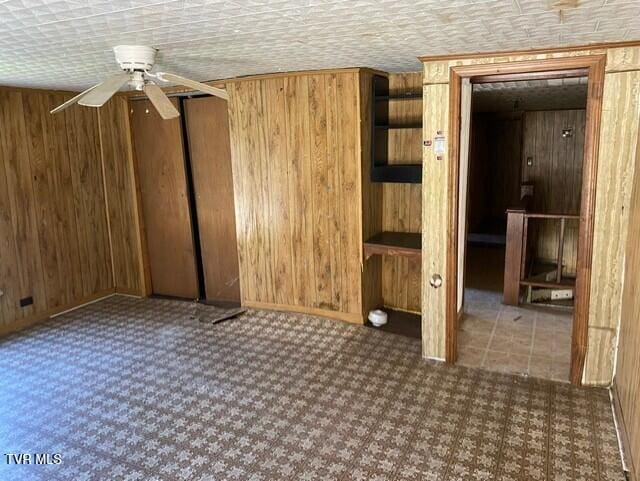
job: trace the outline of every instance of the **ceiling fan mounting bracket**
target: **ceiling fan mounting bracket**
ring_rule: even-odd
[[[123,70],[129,72],[143,72],[151,70],[154,66],[157,49],[148,46],[126,45],[120,45],[113,48],[116,60]]]

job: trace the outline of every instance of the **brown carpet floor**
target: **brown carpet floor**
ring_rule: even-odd
[[[41,466],[0,463],[0,480],[172,480],[559,480],[624,480],[607,391],[597,389],[579,389],[568,385],[422,361],[419,340],[307,316],[257,311],[212,326],[193,318],[193,305],[181,302],[113,297],[0,341],[0,448],[3,453],[60,453],[62,464]],[[197,317],[207,316],[204,306]]]

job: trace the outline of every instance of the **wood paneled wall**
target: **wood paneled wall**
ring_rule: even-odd
[[[580,110],[534,111],[524,113],[523,127],[522,182],[532,182],[535,187],[530,210],[537,212],[573,214],[579,214],[582,185],[586,111]],[[570,127],[574,131],[571,137],[562,138],[562,131]],[[531,158],[532,165],[527,165],[527,158]]]
[[[640,373],[638,369],[640,365],[640,295],[640,244],[638,240],[640,236],[640,149],[636,149],[635,173],[632,184],[632,194],[629,205],[630,212],[628,233],[625,252],[624,275],[620,329],[619,336],[618,357],[615,382],[616,401],[621,415],[626,444],[625,454],[629,457],[630,466],[633,480],[640,480],[640,401]]]
[[[107,206],[112,252],[115,290],[120,293],[144,296],[150,294],[150,286],[148,270],[144,261],[144,251],[146,245],[140,207],[139,191],[137,183],[133,145],[131,132],[129,100],[125,97],[119,95],[114,97],[98,110]]]
[[[520,198],[522,135],[522,113],[476,113],[472,117],[469,171],[469,209],[468,214],[469,232],[498,233],[491,229],[500,223],[506,226],[506,209],[518,206]]]
[[[286,75],[236,81],[228,84],[230,129],[242,300],[246,306],[270,307],[322,314],[354,322],[362,322],[361,283],[361,222],[359,75],[358,70]]]
[[[0,333],[10,331],[40,320],[53,313],[113,292],[113,281],[102,174],[97,111],[90,109],[71,109],[53,116],[48,113],[50,109],[71,97],[68,93],[4,89],[0,91],[0,291]],[[33,297],[33,305],[20,308],[20,298]]]
[[[383,304],[388,307],[419,313],[421,312],[421,266],[419,262],[404,257],[384,256],[382,260],[382,290]],[[406,232],[419,233],[422,225],[421,184],[397,183],[382,183],[382,231]],[[389,151],[389,163],[421,163],[422,129],[396,130],[391,129],[389,133],[388,147]],[[403,125],[421,123],[422,113],[422,100],[418,98],[410,100],[389,100],[389,124]],[[409,92],[422,92],[422,72],[411,73],[389,74],[389,92],[391,96],[403,95]]]
[[[539,111],[524,113],[523,125],[522,181],[534,183],[534,193],[530,208],[533,212],[579,214],[582,183],[586,113],[584,109],[573,110]],[[535,241],[536,257],[543,259],[555,260],[558,249],[558,221],[540,220],[535,222],[537,226],[537,233]],[[563,276],[576,276],[578,235],[579,221],[569,220],[566,227],[563,249]],[[571,137],[562,138],[562,131],[570,127],[574,131]],[[526,165],[530,156],[533,165]]]
[[[616,340],[616,329],[620,321],[624,250],[626,245],[629,216],[629,203],[637,143],[638,121],[640,114],[640,47],[616,47],[580,51],[521,54],[424,62],[424,111],[423,126],[425,138],[432,138],[436,130],[448,131],[449,66],[477,63],[485,64],[580,55],[607,54],[599,150],[596,195],[596,212],[593,253],[588,347],[583,381],[587,384],[610,384],[612,380]],[[423,268],[426,277],[435,272],[445,273],[447,216],[449,209],[446,186],[448,182],[447,155],[439,162],[434,158],[432,150],[424,149],[424,163],[429,166],[423,173],[423,206],[438,206],[423,214]],[[423,316],[423,355],[443,358],[445,354],[445,285],[436,290],[423,283],[423,306],[429,310],[429,316]]]

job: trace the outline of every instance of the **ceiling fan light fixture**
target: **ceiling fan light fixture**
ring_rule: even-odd
[[[119,74],[113,75],[96,85],[84,91],[50,111],[53,114],[60,112],[75,104],[91,107],[101,107],[125,85],[138,91],[144,92],[164,120],[179,117],[179,113],[175,108],[164,92],[150,79],[155,79],[172,83],[228,100],[228,95],[226,90],[201,83],[175,74],[164,72],[151,73],[155,60],[157,49],[148,46],[120,45],[113,48],[116,60],[122,70]]]
[[[120,45],[113,47],[113,50],[118,63],[123,70],[132,72],[135,71],[150,71],[154,65],[157,49],[152,47],[135,45]]]

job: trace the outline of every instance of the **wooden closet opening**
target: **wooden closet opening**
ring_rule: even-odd
[[[206,95],[190,95],[171,98],[181,115],[176,119],[162,120],[147,99],[132,99],[131,104],[132,125],[147,246],[147,259],[154,296],[188,299],[225,306],[240,305],[239,272],[227,108],[226,101]]]
[[[451,228],[455,234],[448,253],[447,272],[451,281],[447,288],[447,360],[475,367],[554,380],[580,382],[586,339],[588,284],[593,224],[596,136],[600,97],[597,93],[599,60],[588,57],[581,60],[561,59],[573,66],[563,69],[558,61],[520,62],[523,71],[517,71],[517,63],[500,68],[491,65],[454,68],[452,74],[452,179],[453,209],[450,214]]]

